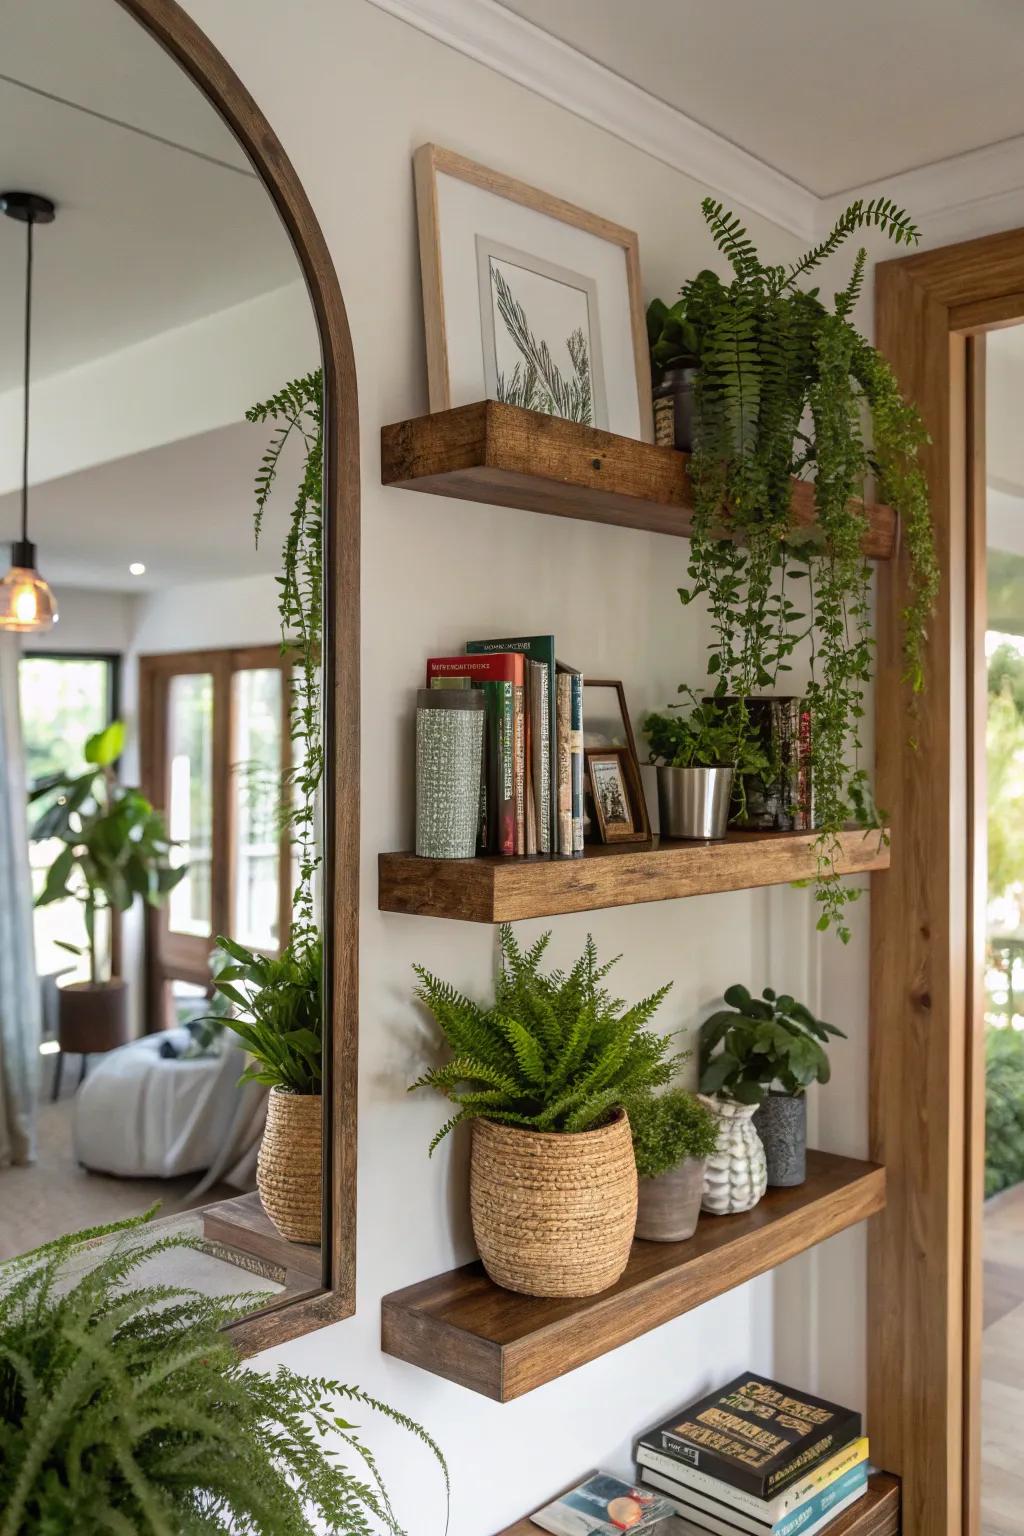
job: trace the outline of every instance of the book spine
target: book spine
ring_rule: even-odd
[[[813,782],[812,773],[812,726],[810,709],[800,703],[798,710],[796,753],[797,759],[796,782],[796,807],[794,825],[797,830],[812,830],[814,826]]]
[[[531,729],[530,736],[538,852],[548,855],[551,851],[551,818],[550,719],[548,669],[545,664],[531,661],[529,665],[531,678]]]
[[[584,741],[583,718],[583,679],[581,674],[574,673],[570,675],[571,691],[571,728],[570,737],[572,805],[572,852],[580,856],[584,850],[583,820],[584,814]]]
[[[514,683],[501,682],[496,685],[498,701],[497,799],[496,803],[497,841],[496,852],[505,855],[514,855],[516,850],[515,772],[515,716]]]
[[[793,1536],[819,1521],[839,1504],[866,1488],[867,1482],[867,1463],[861,1463],[829,1486],[819,1490],[774,1525],[773,1536]]]
[[[849,1472],[866,1463],[869,1451],[869,1443],[866,1437],[861,1437],[785,1491],[768,1500],[764,1500],[687,1465],[643,1443],[637,1445],[637,1464],[664,1475],[681,1489],[693,1488],[768,1525],[778,1520]]]
[[[526,774],[525,737],[526,731],[524,685],[516,683],[513,690],[514,720],[514,781],[515,853],[520,856],[526,853],[526,822],[525,799]]]
[[[536,804],[533,777],[533,711],[532,698],[534,683],[530,662],[524,658],[523,711],[523,767],[525,830],[525,851],[527,855],[534,855],[538,852],[537,835]]]
[[[557,759],[557,806],[558,828],[557,851],[560,855],[571,855],[573,851],[571,735],[571,682],[569,674],[560,672],[557,677],[556,723]]]
[[[681,1490],[677,1492],[666,1487],[668,1480],[651,1471],[645,1471],[641,1482],[664,1494],[679,1515],[686,1521],[700,1529],[713,1532],[720,1536],[742,1536],[749,1531],[751,1523],[729,1511],[713,1512],[693,1503],[688,1493]],[[815,1514],[810,1510],[802,1517],[799,1526],[790,1526],[790,1536],[813,1536],[831,1523],[838,1515],[864,1495],[867,1489],[866,1468],[860,1480],[843,1495],[830,1502],[826,1509]]]
[[[764,1477],[753,1470],[722,1460],[711,1451],[702,1446],[697,1453],[699,1469],[704,1471],[709,1475],[743,1490],[759,1498],[765,1498],[767,1494]],[[663,1451],[693,1465],[694,1449],[690,1442],[667,1430],[662,1430],[660,1434]]]

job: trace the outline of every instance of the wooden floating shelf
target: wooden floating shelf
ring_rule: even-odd
[[[501,1402],[509,1401],[573,1370],[773,1268],[827,1238],[879,1212],[885,1204],[885,1171],[877,1165],[811,1150],[805,1183],[794,1189],[772,1189],[752,1211],[731,1217],[703,1216],[691,1241],[675,1244],[635,1241],[625,1274],[617,1284],[597,1296],[579,1300],[527,1298],[496,1286],[478,1261],[391,1294],[382,1299],[382,1351]]]
[[[899,1536],[901,1519],[901,1493],[899,1480],[889,1474],[877,1473],[870,1477],[866,1494],[827,1526],[828,1536]],[[502,1531],[499,1536],[536,1536],[539,1529],[528,1517]],[[678,1520],[679,1531],[696,1529]],[[676,1536],[671,1525],[665,1525],[665,1536]]]
[[[693,499],[688,470],[688,454],[495,401],[484,401],[382,427],[382,484],[433,494],[686,537],[692,529]],[[865,554],[874,559],[890,559],[896,547],[896,516],[890,507],[877,505],[869,508],[870,527],[864,543]],[[794,479],[792,507],[796,527],[812,526],[816,518],[813,485]]]
[[[782,884],[813,877],[816,867],[814,832],[774,833],[734,831],[721,842],[701,843],[654,839],[642,845],[590,845],[582,858],[480,856],[469,860],[434,860],[407,853],[388,853],[379,855],[379,910],[486,923],[495,923]],[[838,874],[860,874],[889,868],[890,850],[879,834],[858,829],[841,832]]]

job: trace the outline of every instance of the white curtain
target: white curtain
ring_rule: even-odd
[[[33,941],[32,898],[28,853],[25,770],[18,706],[18,662],[21,646],[16,634],[0,634],[0,1166],[30,1163],[35,1157],[35,1125],[38,1088],[40,1026],[40,986],[36,973]]]

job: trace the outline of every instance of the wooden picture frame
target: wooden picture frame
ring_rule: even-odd
[[[651,836],[650,823],[635,740],[622,681],[612,679],[584,679],[584,758],[587,789],[594,812],[591,818],[591,840],[607,843],[636,843],[649,841]],[[628,830],[609,829],[594,791],[591,761],[614,757],[619,758],[621,775],[626,791],[632,823]],[[595,690],[613,690],[622,725],[610,734],[621,739],[587,745],[588,689],[592,700]]]
[[[632,435],[647,443],[654,440],[650,366],[637,237],[635,232],[503,173],[487,168],[453,151],[430,143],[420,146],[413,156],[419,238],[430,411],[439,412],[467,403],[453,387],[449,355],[449,317],[446,313],[438,176],[450,177],[621,248],[624,256],[628,307],[628,326],[632,341],[632,371],[637,392],[638,431],[619,435]],[[621,388],[621,372],[615,369],[615,383]],[[459,291],[467,291],[468,283],[460,282]]]
[[[642,824],[645,811],[642,789],[629,750],[621,747],[601,750],[585,750],[584,758],[592,811],[591,823],[602,843],[633,843],[647,840],[649,833]],[[616,796],[620,807],[628,816],[628,822],[609,814],[606,783]],[[615,773],[607,772],[614,766]]]

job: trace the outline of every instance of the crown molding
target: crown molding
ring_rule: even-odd
[[[717,197],[733,201],[810,242],[818,230],[818,197],[742,149],[493,0],[369,0],[374,5],[705,185]]]
[[[884,193],[907,208],[925,225],[927,247],[1024,223],[1024,135],[906,172],[876,178],[865,186],[822,197],[493,0],[370,0],[371,4],[571,112],[699,182],[715,194],[769,220],[809,243],[821,237],[852,199]]]

